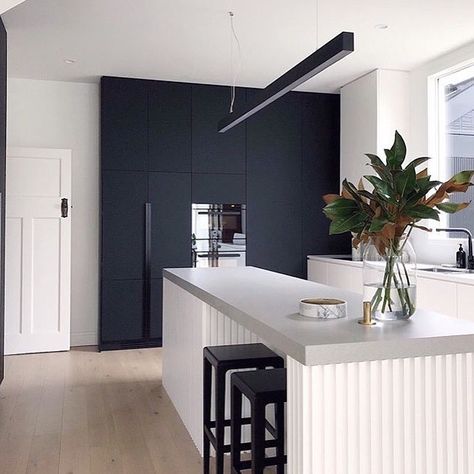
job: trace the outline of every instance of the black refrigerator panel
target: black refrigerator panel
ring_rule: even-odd
[[[245,123],[239,125],[225,133],[217,133],[217,122],[228,113],[231,99],[231,87],[200,85],[192,85],[192,173],[222,173],[245,174],[245,146],[246,132]],[[245,90],[238,88],[236,92],[235,103],[240,105],[245,102]]]
[[[145,204],[147,200],[147,174],[143,172],[128,172],[103,170],[102,175],[102,275],[102,279],[144,279],[145,241]]]
[[[102,297],[101,308],[101,346],[116,344],[118,348],[128,341],[139,341],[143,339],[144,335],[144,320],[143,316],[144,300],[144,284],[143,280],[114,280],[112,281],[102,281],[101,292]]]
[[[191,173],[156,173],[150,172],[148,176],[149,188],[149,200],[151,207],[151,279],[162,278],[162,269],[168,267],[191,267]]]
[[[146,170],[148,147],[148,96],[147,81],[107,77],[103,77],[101,81],[101,155],[102,169],[117,170]]]
[[[191,85],[171,82],[150,82],[148,108],[149,118],[148,133],[149,147],[148,170],[162,172],[191,172],[191,147],[192,143],[191,130]]]

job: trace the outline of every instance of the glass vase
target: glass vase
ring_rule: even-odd
[[[392,239],[387,247],[378,243],[370,242],[365,249],[363,263],[364,301],[371,301],[372,317],[380,321],[408,320],[414,313],[416,308],[416,256],[413,248],[406,236]]]

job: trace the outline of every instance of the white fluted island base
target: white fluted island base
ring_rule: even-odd
[[[306,364],[296,360],[299,352],[290,353],[284,348],[291,347],[291,341],[278,338],[274,332],[260,328],[257,320],[247,320],[244,312],[236,314],[230,307],[228,315],[222,297],[213,299],[179,282],[164,277],[164,335],[163,384],[198,449],[202,453],[202,348],[210,345],[257,342],[262,341],[286,357],[288,376],[287,433],[288,474],[474,474],[474,354],[465,350],[464,335],[459,338],[460,351],[456,354],[443,354],[367,361],[341,362],[336,359],[349,357],[343,350],[335,357],[336,363]],[[457,344],[456,340],[449,339],[449,344]],[[354,359],[359,357],[355,349]]]
[[[296,474],[474,474],[474,374],[473,353],[399,359],[379,361],[306,366],[288,357],[288,403],[287,407],[288,433],[288,473]]]

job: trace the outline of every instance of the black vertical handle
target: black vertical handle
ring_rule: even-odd
[[[151,238],[152,240],[151,221],[152,217],[151,212],[151,202],[145,202],[145,244],[144,267],[144,308],[143,331],[143,335],[146,340],[150,337],[151,315]]]
[[[61,201],[61,217],[63,218],[67,218],[68,216],[68,199],[66,198],[62,198]]]

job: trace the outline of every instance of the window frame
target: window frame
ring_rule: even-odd
[[[446,139],[445,141],[446,119],[444,93],[445,86],[453,82],[459,82],[470,77],[474,77],[474,58],[462,62],[429,76],[427,80],[428,100],[428,156],[432,157],[428,165],[428,171],[434,178],[443,181],[449,178],[447,175],[447,162],[441,158],[446,156]],[[443,241],[456,239],[451,237],[449,233],[445,233],[431,232],[429,238],[433,240]],[[437,227],[447,227],[449,223],[449,215],[442,213]]]

